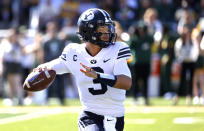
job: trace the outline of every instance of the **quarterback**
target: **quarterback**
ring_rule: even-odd
[[[36,70],[40,71],[42,70],[51,69],[55,70],[57,74],[72,73],[76,78],[77,85],[79,94],[80,100],[82,104],[82,112],[79,117],[78,124],[80,131],[122,131],[124,127],[124,107],[123,102],[126,96],[126,90],[130,89],[132,83],[131,74],[127,64],[127,60],[130,56],[130,50],[127,44],[120,42],[115,42],[117,36],[115,32],[114,24],[109,15],[106,11],[101,9],[94,8],[88,10],[81,14],[79,18],[78,23],[79,30],[78,34],[81,39],[84,43],[80,44],[72,43],[66,46],[60,57],[47,63],[38,66]]]

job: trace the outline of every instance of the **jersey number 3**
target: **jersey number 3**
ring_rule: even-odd
[[[98,95],[105,94],[105,93],[107,90],[107,86],[104,84],[103,84],[96,80],[93,80],[94,85],[95,84],[99,84],[97,83],[101,84],[101,89],[94,90],[96,89],[92,88],[89,88],[89,92],[93,95]],[[103,73],[104,73],[104,70],[102,68],[98,67],[92,67],[92,69],[98,72]]]

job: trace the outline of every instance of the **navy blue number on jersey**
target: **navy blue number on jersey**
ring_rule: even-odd
[[[95,84],[96,84],[100,83],[101,85],[101,89],[95,90],[93,89],[95,88],[89,88],[89,92],[93,95],[98,95],[105,94],[105,93],[107,90],[107,85],[103,84],[98,81],[94,79],[93,82]],[[103,73],[104,73],[104,70],[102,68],[98,67],[92,67],[92,69],[98,72]]]

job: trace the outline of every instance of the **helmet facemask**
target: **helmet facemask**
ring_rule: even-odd
[[[92,37],[93,40],[91,42],[94,44],[98,45],[103,48],[105,48],[109,46],[109,45],[113,45],[115,43],[117,36],[116,32],[115,34],[115,29],[113,24],[104,24],[106,25],[98,26]]]

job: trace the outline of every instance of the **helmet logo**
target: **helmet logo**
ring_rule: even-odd
[[[82,14],[81,19],[84,21],[89,21],[93,19],[94,17],[94,16],[93,12],[92,12],[88,10],[87,12],[86,10],[86,12]]]

